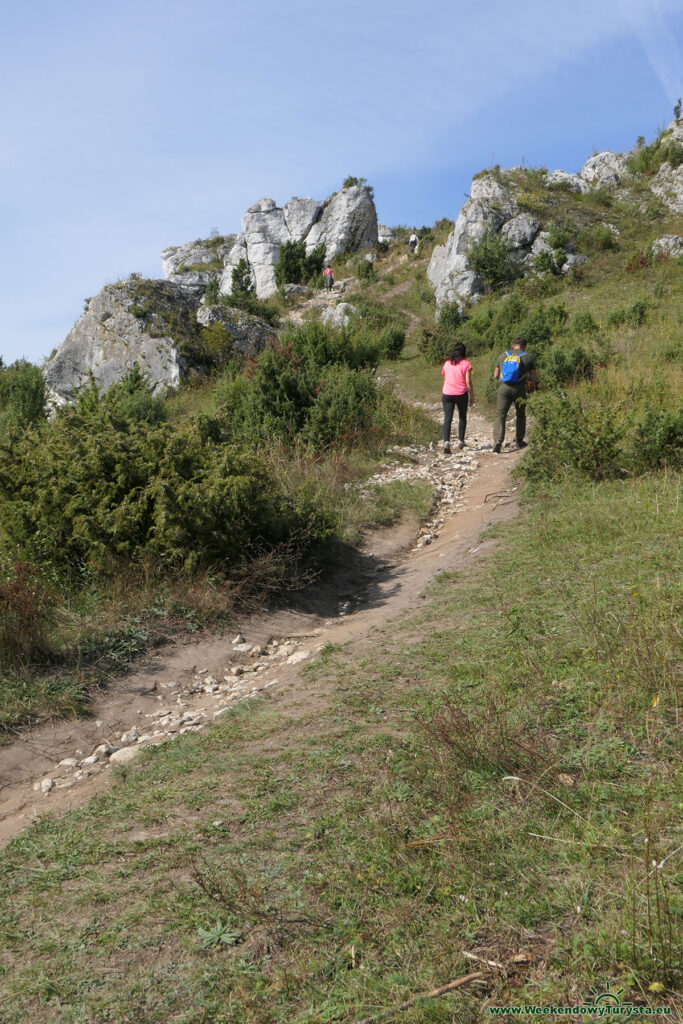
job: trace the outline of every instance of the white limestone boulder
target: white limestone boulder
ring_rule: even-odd
[[[651,191],[674,213],[683,214],[683,165],[674,168],[666,161],[661,166],[655,176],[651,179],[650,184]]]
[[[545,183],[547,187],[562,187],[574,193],[585,193],[589,192],[591,187],[588,181],[583,178],[579,175],[570,173],[558,169],[551,172],[546,176]]]
[[[357,311],[356,307],[349,303],[345,302],[341,302],[335,307],[330,306],[325,309],[320,317],[323,324],[337,328],[343,328],[349,325],[351,318]]]
[[[541,221],[527,213],[521,213],[505,223],[500,231],[511,249],[518,249],[523,248],[532,244],[541,228]]]
[[[325,245],[326,258],[330,259],[347,251],[356,251],[376,244],[378,240],[377,215],[372,190],[367,185],[355,185],[341,190],[332,197],[322,211],[319,218],[306,236],[306,248],[308,253],[320,245]]]
[[[673,234],[660,237],[652,244],[652,251],[655,256],[661,256],[677,258],[683,256],[683,237]]]
[[[617,187],[627,172],[626,155],[605,151],[589,158],[580,171],[580,177],[594,187],[612,189]]]
[[[197,321],[203,326],[207,327],[213,324],[220,323],[229,337],[235,350],[241,354],[250,357],[254,357],[259,354],[269,341],[276,339],[276,333],[268,323],[260,318],[249,314],[242,310],[219,304],[207,306],[201,306],[197,312]]]
[[[296,242],[304,240],[317,220],[322,210],[322,204],[310,197],[302,198],[294,198],[284,204],[283,211],[285,223],[291,239]]]
[[[164,333],[171,317],[190,320],[194,316],[195,302],[184,287],[169,281],[144,282],[145,294],[140,294],[140,282],[133,279],[106,286],[89,301],[87,309],[74,325],[54,355],[46,364],[43,371],[51,404],[58,407],[71,401],[76,390],[87,382],[90,372],[103,392],[123,377],[136,363],[147,376],[149,384],[156,394],[178,386],[185,364],[170,333]]]

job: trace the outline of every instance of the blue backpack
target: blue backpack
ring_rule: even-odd
[[[505,358],[502,365],[501,374],[501,381],[510,384],[515,384],[519,382],[522,370],[521,358],[524,352],[514,353],[506,350]]]

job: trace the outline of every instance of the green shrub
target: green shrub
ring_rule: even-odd
[[[444,303],[440,308],[438,318],[439,328],[443,331],[448,331],[455,332],[462,324],[464,319],[459,303]]]
[[[322,273],[325,260],[325,245],[320,245],[307,254],[305,241],[295,242],[291,241],[283,244],[280,249],[278,260],[275,266],[275,278],[279,289],[288,284],[306,284]]]
[[[570,470],[598,481],[624,474],[625,457],[621,447],[625,428],[620,406],[609,403],[588,404],[575,394],[556,392],[534,396],[530,403],[535,422],[529,453],[520,465],[520,471],[531,481],[551,480]]]
[[[628,324],[633,327],[640,327],[646,322],[650,303],[644,299],[637,299],[633,303],[626,311],[625,319]]]
[[[534,269],[538,274],[543,275],[560,276],[564,265],[566,261],[565,253],[560,249],[550,252],[544,249],[534,257],[533,263]]]
[[[618,307],[608,313],[606,320],[606,324],[610,327],[615,327],[623,325],[626,320],[626,311],[623,307]]]
[[[254,288],[250,269],[246,258],[241,258],[233,269],[232,276],[231,298],[245,297],[253,294]]]
[[[429,363],[434,364],[442,363],[446,358],[453,345],[453,338],[446,335],[440,332],[437,327],[432,328],[430,327],[422,326],[418,335],[417,340],[418,349]]]
[[[512,257],[510,249],[504,237],[496,231],[490,230],[478,240],[472,241],[468,250],[468,257],[472,270],[480,275],[484,280],[488,287],[494,289],[512,280],[520,274],[516,263]]]
[[[599,326],[589,311],[580,311],[574,314],[571,324],[571,330],[573,334],[585,335],[596,334]]]
[[[5,426],[11,423],[22,426],[37,422],[45,418],[45,404],[46,400],[44,379],[40,368],[22,359],[4,367],[0,359],[0,425]]]
[[[219,282],[217,276],[212,276],[207,285],[204,296],[204,301],[206,305],[215,305],[219,300]]]
[[[400,356],[404,348],[406,337],[406,332],[401,328],[394,326],[388,326],[381,332],[379,340],[383,354],[389,360],[397,360]]]
[[[594,372],[594,361],[591,355],[581,346],[574,346],[567,348],[553,344],[543,357],[540,367],[544,386],[552,383],[559,384],[575,383],[581,380],[591,379]]]
[[[342,189],[350,188],[351,187],[367,185],[367,178],[364,177],[348,176],[343,180]]]
[[[17,443],[0,442],[0,528],[3,546],[12,556],[77,571],[85,565],[94,571],[106,570],[123,560],[134,563],[151,558],[158,566],[191,571],[201,566],[230,566],[249,558],[255,550],[272,547],[307,529],[316,538],[329,527],[326,515],[305,504],[297,506],[272,483],[258,457],[226,442],[227,424],[223,417],[199,417],[180,424],[142,422],[124,417],[120,409],[121,394],[117,384],[102,398],[92,382],[78,394],[75,405],[62,411],[45,430],[29,429]]]
[[[357,261],[356,270],[356,274],[359,280],[371,283],[377,281],[377,274],[373,261],[362,258]]]
[[[301,439],[314,447],[322,447],[334,441],[353,443],[369,422],[369,411],[377,402],[373,371],[382,355],[382,338],[364,331],[334,330],[315,320],[284,331],[279,341],[268,346],[254,363],[249,377],[228,372],[218,384],[216,394],[224,413],[229,436],[253,443],[275,439],[289,444]],[[336,401],[342,417],[335,432],[328,410]],[[330,379],[344,391],[336,400],[328,383]],[[343,369],[361,374],[342,373]]]
[[[111,389],[107,401],[113,412],[124,420],[143,423],[160,423],[167,418],[166,406],[163,397],[155,396],[150,389],[147,377],[136,363],[120,381]]]
[[[674,169],[683,163],[683,145],[673,138],[670,130],[666,130],[649,146],[639,145],[626,161],[628,170],[633,174],[641,174],[649,177],[654,175],[664,162],[668,162]]]
[[[674,410],[668,410],[646,401],[642,414],[636,426],[632,454],[633,465],[637,472],[647,472],[668,469],[674,471],[683,470],[683,404]]]
[[[374,377],[365,371],[353,369],[344,365],[328,365],[323,371],[316,384],[314,398],[301,433],[302,438],[317,447],[338,443],[351,445],[363,437],[372,426],[373,416],[377,403],[377,386]]]
[[[578,238],[579,246],[590,251],[602,251],[617,249],[617,242],[614,233],[605,225],[600,223],[580,230]]]
[[[563,249],[571,243],[572,231],[570,225],[564,220],[557,221],[553,220],[550,224],[548,230],[549,234],[548,243],[553,250]]]

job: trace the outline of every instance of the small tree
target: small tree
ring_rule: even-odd
[[[516,268],[511,256],[509,247],[504,237],[499,233],[493,230],[489,230],[478,240],[473,241],[469,247],[468,256],[472,269],[481,276],[490,288],[495,288],[513,279],[516,275]]]
[[[676,121],[680,120],[683,107],[683,98],[679,97],[673,109],[674,117]]]
[[[253,284],[250,269],[246,259],[242,258],[234,268],[232,276],[232,294],[238,297],[243,297],[253,294]]]
[[[206,305],[213,305],[217,303],[219,298],[219,285],[217,277],[212,276],[209,281],[206,288],[204,299]]]

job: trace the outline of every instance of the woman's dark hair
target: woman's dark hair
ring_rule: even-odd
[[[459,342],[453,346],[449,356],[449,361],[454,364],[459,363],[462,359],[466,358],[467,353],[466,351],[466,347],[463,343]]]

